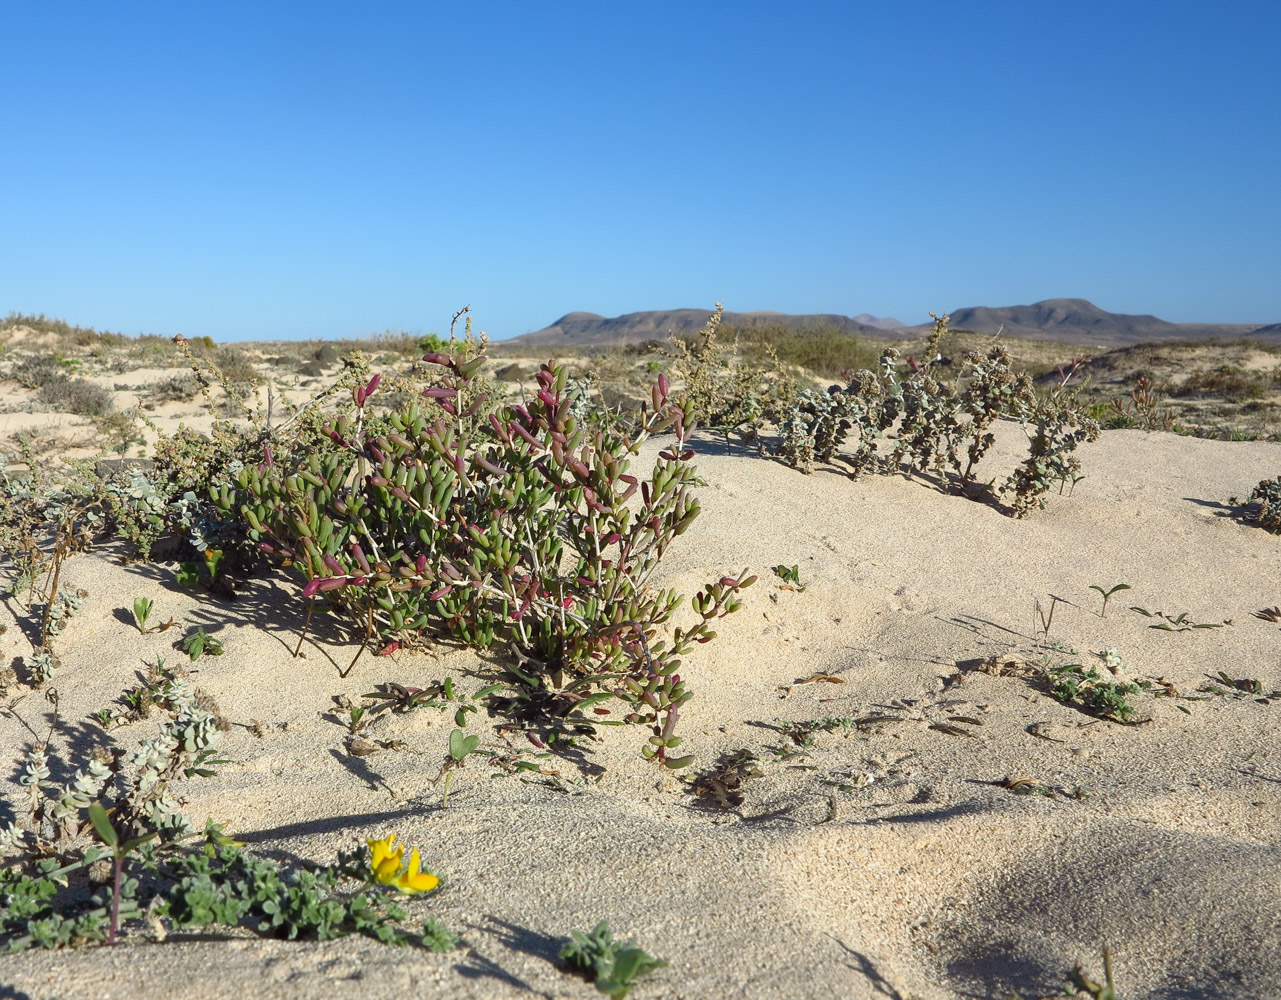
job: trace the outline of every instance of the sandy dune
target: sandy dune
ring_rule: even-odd
[[[1118,430],[1083,450],[1086,479],[1025,521],[901,477],[851,481],[828,470],[806,477],[779,464],[702,441],[703,516],[673,549],[660,583],[687,589],[745,565],[762,576],[742,608],[687,665],[697,693],[682,722],[699,771],[740,747],[756,754],[763,776],[744,785],[745,803],[725,811],[640,759],[637,732],[613,728],[577,759],[559,759],[548,785],[494,777],[480,764],[456,773],[447,810],[432,784],[452,721],[432,711],[380,717],[372,737],[405,741],[405,750],[355,758],[344,750],[345,729],[326,713],[339,693],[358,697],[382,680],[416,685],[449,674],[474,690],[487,665],[467,652],[362,659],[350,677],[339,678],[355,647],[331,629],[290,658],[302,617],[295,582],[283,576],[256,583],[233,604],[178,590],[169,567],[119,565],[107,549],[69,561],[63,578],[89,591],[84,610],[59,641],[64,729],[55,739],[77,762],[102,734],[86,717],[115,700],[145,659],[173,655],[171,634],[141,636],[127,621],[134,596],[152,595],[157,614],[218,633],[227,654],[200,660],[196,679],[233,722],[220,776],[188,785],[188,814],[215,816],[267,857],[328,862],[364,837],[396,832],[446,879],[440,891],[409,905],[459,930],[466,946],[448,956],[390,949],[358,938],[320,944],[206,936],[83,951],[0,956],[0,981],[18,998],[598,997],[593,987],[560,971],[554,954],[569,931],[603,920],[671,964],[637,986],[634,998],[913,998],[1048,996],[1075,962],[1098,975],[1103,945],[1111,947],[1123,998],[1281,997],[1281,704],[1242,693],[1198,694],[1219,670],[1281,689],[1281,628],[1250,613],[1281,602],[1281,540],[1233,519],[1226,500],[1281,472],[1281,444],[1219,442]],[[1033,601],[1060,597],[1049,639],[1078,654],[1049,652],[1050,663],[1099,662],[1093,652],[1115,647],[1133,677],[1162,679],[1184,698],[1137,696],[1139,725],[1121,726],[1052,700],[1033,676],[995,676],[974,668],[989,657],[1036,665]],[[779,721],[876,715],[903,719],[818,735],[809,749],[786,737]],[[1229,626],[1182,632],[1158,631],[1129,605]],[[22,609],[10,599],[0,649],[7,660],[28,650]],[[14,761],[32,737],[13,717],[0,717],[0,753]],[[1015,794],[1001,783],[1017,775],[1082,797]],[[783,587],[770,566],[799,564],[804,593]],[[41,732],[45,703],[32,694],[15,711]],[[1022,435],[1006,425],[994,466],[1009,462]],[[128,746],[155,728],[145,720],[110,735]],[[1101,618],[1094,590],[1129,582]],[[823,670],[844,682],[795,683]]]

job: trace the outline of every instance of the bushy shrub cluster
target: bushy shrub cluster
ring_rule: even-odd
[[[997,419],[1017,419],[1029,439],[1029,457],[1001,484],[987,484],[996,497],[1011,496],[1010,510],[1018,518],[1044,505],[1044,495],[1054,484],[1073,483],[1079,479],[1080,463],[1074,452],[1081,443],[1097,439],[1100,426],[1083,411],[1069,387],[1070,372],[1053,391],[1038,394],[1028,376],[1012,372],[1010,355],[996,343],[985,352],[967,355],[956,380],[935,379],[932,360],[900,368],[898,350],[886,349],[875,372],[866,369],[853,373],[844,386],[831,386],[826,393],[800,389],[790,408],[781,417],[781,456],[794,467],[809,471],[815,462],[843,462],[852,477],[898,472],[904,465],[964,491],[974,485],[975,468],[996,441],[991,429]],[[937,345],[947,331],[947,317],[936,317],[936,328],[926,358],[937,359]]]
[[[680,742],[673,729],[690,692],[679,672],[682,655],[714,636],[710,623],[738,608],[737,591],[753,582],[740,576],[715,580],[692,600],[698,619],[690,628],[674,628],[670,642],[659,634],[682,602],[681,594],[651,588],[650,578],[672,542],[700,513],[691,489],[697,480],[687,439],[693,428],[690,401],[676,398],[661,375],[636,436],[623,436],[607,415],[576,405],[564,366],[545,365],[536,376],[536,395],[525,403],[494,405],[474,384],[486,358],[463,351],[455,355],[429,354],[423,359],[440,373],[437,382],[402,410],[376,419],[369,409],[380,378],[353,390],[354,409],[326,428],[332,446],[281,456],[268,445],[260,463],[241,469],[234,486],[217,490],[219,508],[244,517],[252,538],[304,576],[302,595],[348,616],[366,640],[396,647],[425,632],[447,635],[477,648],[512,642],[521,660],[511,670],[525,707],[563,718],[616,696],[630,706],[624,720],[653,728],[645,753],[674,768],[688,761],[668,755]],[[666,429],[673,435],[644,479],[627,471],[643,440]]]

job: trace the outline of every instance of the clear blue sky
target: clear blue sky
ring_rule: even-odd
[[[101,329],[235,339],[345,336],[388,329],[442,331],[455,308],[471,303],[479,325],[499,338],[539,328],[571,310],[617,313],[726,303],[728,309],[887,314],[918,323],[930,309],[1020,304],[1054,296],[1087,297],[1106,309],[1187,322],[1281,322],[1281,2],[1096,2],[568,3],[125,3],[8,3],[0,7],[0,221],[0,311],[42,312]]]

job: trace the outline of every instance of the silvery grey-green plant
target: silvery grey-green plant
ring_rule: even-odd
[[[1098,438],[1099,426],[1079,406],[1070,384],[1078,366],[1073,366],[1050,391],[1037,392],[1027,375],[1013,373],[1010,355],[1000,343],[966,356],[959,375],[951,381],[936,376],[940,359],[936,346],[947,332],[948,316],[937,317],[924,363],[911,362],[907,371],[901,370],[899,352],[891,347],[882,354],[878,370],[852,372],[844,386],[833,385],[826,393],[803,389],[779,420],[781,435],[779,454],[794,467],[809,471],[815,462],[843,464],[853,479],[867,473],[888,474],[907,467],[963,491],[975,486],[975,468],[996,442],[991,427],[1000,418],[1017,420],[1028,438],[1028,457],[999,486],[994,479],[987,487],[995,498],[1009,497],[1010,513],[1019,518],[1044,505],[1044,495],[1056,484],[1076,483],[1081,467],[1074,453],[1081,443]]]
[[[1245,518],[1253,522],[1273,534],[1281,534],[1281,477],[1269,480],[1262,480],[1255,486],[1247,500],[1243,503],[1235,497],[1229,499],[1230,505],[1246,507]]]

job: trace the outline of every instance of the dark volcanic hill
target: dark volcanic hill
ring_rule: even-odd
[[[1029,305],[1002,307],[967,307],[951,312],[951,325],[953,329],[995,334],[1001,328],[1007,336],[1109,346],[1164,340],[1251,336],[1263,328],[1253,325],[1215,324],[1174,324],[1150,315],[1111,314],[1085,299],[1048,299]],[[927,325],[915,329],[926,330]]]
[[[695,333],[703,327],[711,312],[705,309],[678,309],[674,310],[638,312],[610,318],[587,312],[572,312],[562,317],[546,328],[512,338],[504,343],[534,346],[562,345],[573,346],[609,346],[655,339],[665,339],[670,331],[678,335]],[[884,331],[842,315],[830,314],[811,314],[797,315],[767,312],[740,313],[725,312],[722,323],[742,328],[765,326],[782,326],[792,328],[835,328],[851,334],[878,335]]]

